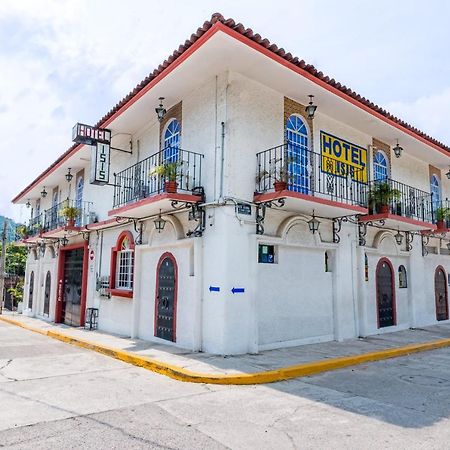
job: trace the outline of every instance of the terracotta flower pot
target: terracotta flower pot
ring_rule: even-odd
[[[164,186],[164,191],[167,193],[176,193],[177,191],[177,182],[175,181],[165,181]]]
[[[444,220],[437,220],[436,225],[437,223],[437,228],[438,230],[442,230],[446,229],[445,222]]]
[[[286,190],[287,186],[287,183],[283,181],[275,181],[274,184],[274,188],[276,192],[280,192],[281,191]]]
[[[67,226],[70,227],[75,227],[75,219],[68,219],[67,222]]]
[[[386,214],[390,213],[390,206],[385,204],[383,204],[378,206],[378,210],[380,214]]]

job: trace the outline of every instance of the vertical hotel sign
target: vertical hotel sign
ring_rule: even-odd
[[[367,149],[332,135],[324,131],[320,131],[321,165],[321,171],[328,174],[345,178],[350,177],[354,181],[366,184],[368,180],[367,171]]]
[[[109,184],[110,160],[110,149],[111,131],[107,129],[96,128],[88,125],[78,123],[73,127],[72,134],[72,138],[74,142],[81,144],[91,145],[91,164],[90,183],[100,185]]]

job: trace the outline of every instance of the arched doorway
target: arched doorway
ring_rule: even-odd
[[[46,275],[45,285],[44,296],[44,301],[43,314],[47,315],[48,317],[49,313],[50,296],[51,288],[51,275],[49,270]]]
[[[307,126],[300,116],[294,114],[289,117],[286,124],[286,129],[287,155],[286,155],[289,177],[288,189],[306,194],[309,192],[309,161],[310,157],[309,152],[309,135]]]
[[[394,273],[392,265],[387,258],[381,258],[376,269],[376,286],[377,304],[378,326],[380,328],[396,325],[395,294],[395,288]]]
[[[176,342],[176,314],[177,292],[177,265],[174,256],[170,253],[164,253],[161,257],[157,266],[156,279],[155,317],[155,336],[167,340]]]
[[[444,270],[441,266],[437,266],[435,273],[435,295],[436,315],[436,319],[439,321],[448,319],[448,299],[447,284],[446,275]]]
[[[28,309],[32,309],[33,303],[34,282],[34,271],[32,271],[30,275],[29,286]]]

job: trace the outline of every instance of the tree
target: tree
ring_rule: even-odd
[[[14,306],[17,306],[18,302],[20,302],[23,300],[23,296],[24,282],[19,280],[15,286],[16,287],[9,288],[7,292],[11,294]]]
[[[7,245],[6,250],[5,272],[10,275],[24,276],[27,256],[27,249],[24,247],[18,246],[12,243]],[[0,253],[1,251],[1,244],[0,246]]]

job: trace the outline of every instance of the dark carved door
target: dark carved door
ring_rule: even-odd
[[[378,266],[376,275],[377,291],[377,300],[378,308],[379,326],[380,328],[395,325],[394,312],[394,296],[393,275],[391,267],[386,261],[381,261]]]
[[[82,284],[83,262],[83,249],[75,249],[65,251],[64,268],[64,284],[62,308],[61,322],[73,326],[81,326],[81,300]]]
[[[447,289],[446,276],[444,272],[441,268],[438,268],[435,273],[435,293],[436,313],[436,317],[438,321],[448,319],[448,310]]]
[[[28,307],[30,309],[32,309],[33,301],[34,283],[34,271],[32,271],[30,275],[29,288]]]
[[[174,261],[169,257],[165,257],[158,267],[157,280],[158,285],[157,290],[157,299],[156,297],[157,307],[156,336],[163,339],[171,341],[175,341],[175,334],[174,321],[176,293],[176,274]]]
[[[43,313],[47,315],[49,315],[50,292],[51,290],[51,275],[49,270],[46,275],[45,285],[44,298],[44,304]]]

